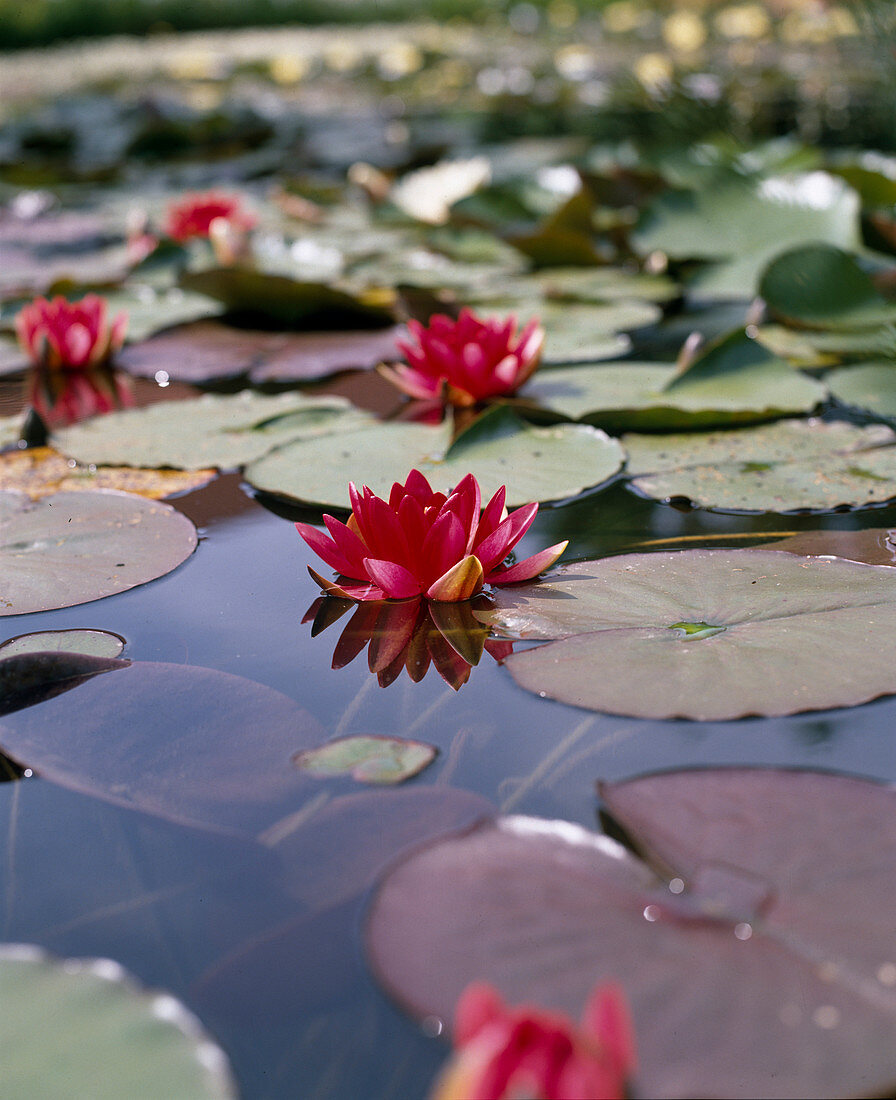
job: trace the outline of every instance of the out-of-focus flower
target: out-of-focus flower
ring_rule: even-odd
[[[567,1016],[526,1005],[510,1008],[491,985],[477,982],[466,989],[458,1003],[454,1030],[455,1053],[437,1081],[430,1100],[516,1100],[523,1097],[533,1100],[624,1100],[627,1080],[635,1073],[635,1053],[633,1028],[624,996],[616,985],[597,986],[586,1006],[579,1028]]]
[[[51,370],[81,370],[105,364],[124,342],[128,320],[127,314],[121,311],[110,323],[108,319],[108,303],[101,296],[90,294],[76,303],[59,296],[52,299],[38,298],[21,309],[14,322],[20,345],[36,366]]]
[[[459,603],[434,603],[418,598],[400,601],[356,603],[324,595],[314,601],[302,622],[312,621],[312,637],[326,630],[353,607],[354,612],[335,646],[332,663],[334,669],[344,668],[367,648],[369,670],[375,674],[381,687],[388,687],[405,669],[413,682],[421,682],[431,666],[456,691],[467,682],[473,667],[478,664],[483,652],[488,652],[499,662],[512,652],[512,642],[489,638],[489,629],[475,618],[476,600]],[[488,606],[487,598],[481,597],[483,608]]]
[[[329,537],[305,522],[295,526],[310,548],[351,584],[327,581],[309,567],[309,572],[325,592],[350,599],[365,601],[423,596],[436,601],[454,602],[468,599],[480,591],[484,584],[512,584],[532,579],[555,562],[568,545],[565,541],[511,566],[504,561],[530,527],[539,507],[532,502],[506,515],[504,487],[500,488],[482,510],[480,486],[472,474],[466,475],[449,496],[433,491],[424,475],[413,469],[404,484],[394,483],[388,502],[378,497],[366,486],[360,493],[352,482],[349,487],[352,513],[346,525],[326,514],[323,518]]]
[[[257,224],[256,216],[246,209],[238,196],[214,191],[200,193],[189,193],[178,201],[169,205],[163,231],[167,236],[178,243],[184,243],[195,238],[213,238],[215,234],[243,236]]]
[[[133,396],[124,378],[106,366],[79,371],[52,371],[35,366],[28,376],[28,402],[47,428],[67,426],[93,416],[134,405]]]
[[[535,319],[529,321],[518,335],[516,318],[481,320],[470,309],[463,309],[456,321],[445,315],[433,315],[427,328],[413,320],[407,325],[418,346],[403,341],[398,344],[408,363],[380,366],[380,373],[411,397],[425,399],[441,398],[454,405],[469,406],[493,397],[513,394],[534,372],[540,360],[545,338],[545,331]]]

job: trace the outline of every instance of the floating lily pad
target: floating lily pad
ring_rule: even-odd
[[[434,760],[437,750],[434,746],[420,742],[403,739],[369,735],[354,735],[333,740],[322,746],[298,754],[294,759],[296,767],[313,776],[323,778],[348,776],[360,782],[379,784],[396,784],[417,775]]]
[[[219,301],[231,312],[265,317],[291,327],[322,329],[347,324],[352,327],[368,327],[377,323],[387,324],[393,320],[394,293],[372,290],[352,294],[325,283],[300,282],[285,275],[267,273],[249,268],[224,267],[184,273],[179,281],[183,288],[201,293]]]
[[[205,394],[197,398],[108,414],[56,432],[51,439],[56,449],[86,464],[200,469],[210,467],[233,468],[256,459],[278,445],[293,440],[342,430],[370,419],[341,397],[309,397],[297,394],[264,395],[246,391],[232,395]]]
[[[896,626],[896,576],[891,569],[831,558],[803,557],[762,549],[743,550],[700,550],[626,555],[563,567],[548,580],[495,593],[495,611],[477,613],[479,618],[513,636],[562,639],[547,646],[515,653],[503,662],[516,681],[526,689],[580,707],[640,717],[724,720],[753,714],[776,715],[854,705],[896,691],[896,674],[885,639]]]
[[[525,400],[533,398],[544,408],[614,431],[630,429],[680,429],[764,419],[811,410],[826,397],[826,388],[788,365],[740,333],[709,352],[682,375],[675,366],[657,363],[629,362],[537,371],[520,396]]]
[[[538,318],[546,331],[543,364],[558,364],[594,361],[624,354],[631,342],[621,334],[625,331],[656,323],[662,316],[661,308],[650,302],[633,300],[597,305],[552,302],[544,299],[521,300],[503,299],[484,302],[478,311],[482,316],[504,317],[513,313],[522,324],[532,318]]]
[[[540,429],[526,424],[504,407],[499,406],[484,414],[451,445],[449,422],[435,427],[417,424],[381,424],[325,439],[307,440],[282,447],[246,469],[246,480],[256,488],[282,497],[349,509],[348,482],[368,484],[379,496],[387,497],[394,481],[404,481],[412,468],[421,470],[436,490],[447,491],[471,471],[480,482],[484,500],[506,484],[508,505],[569,497],[606,480],[619,470],[624,455],[619,444],[600,431],[585,425],[559,425]]]
[[[825,379],[833,396],[846,405],[858,408],[873,415],[896,421],[896,361],[890,362],[872,362],[833,371],[828,374]]]
[[[565,267],[548,268],[511,280],[509,285],[502,285],[502,295],[512,294],[524,298],[531,298],[536,287],[539,295],[551,299],[598,303],[606,303],[619,300],[631,301],[636,300],[663,303],[673,299],[681,292],[675,281],[666,277],[632,272],[623,268],[602,266],[598,267]]]
[[[871,278],[861,267],[853,255],[831,245],[813,244],[794,249],[779,256],[765,269],[760,280],[759,291],[769,308],[778,318],[801,326],[826,330],[861,329],[896,323],[896,302],[884,298],[877,290]]]
[[[161,499],[190,491],[202,487],[218,476],[216,469],[186,471],[167,469],[162,470],[113,467],[80,466],[50,448],[32,448],[25,450],[16,450],[0,456],[0,490],[22,491],[32,499],[37,499],[59,491],[119,490],[153,499]]]
[[[890,1038],[896,1019],[894,928],[888,903],[896,886],[896,796],[891,788],[858,779],[796,771],[733,768],[676,772],[600,787],[607,810],[631,839],[635,854],[611,840],[565,822],[512,816],[430,845],[394,868],[375,897],[367,926],[367,950],[380,981],[415,1015],[450,1022],[459,994],[473,980],[491,981],[511,1003],[537,1003],[578,1017],[596,982],[616,980],[631,1003],[638,1040],[637,1094],[655,1097],[831,1097],[890,1094],[896,1081],[896,1058]]]
[[[196,383],[248,374],[254,382],[315,379],[348,369],[365,369],[397,356],[396,341],[405,335],[404,327],[394,326],[383,329],[327,333],[277,333],[239,329],[213,321],[204,321],[160,333],[144,343],[127,347],[117,358],[117,362],[131,373],[143,377],[154,377],[161,370],[171,379]]]
[[[291,763],[297,746],[309,748],[325,740],[325,730],[291,699],[254,681],[208,669],[183,665],[116,661],[110,669],[45,702],[5,715],[0,723],[0,749],[13,760],[64,787],[174,821],[220,831],[254,834],[298,807],[312,785]],[[22,655],[8,660],[26,662],[36,658]],[[172,731],[171,737],[159,737],[159,729]]]
[[[835,365],[845,356],[871,358],[880,356],[896,360],[896,324],[853,330],[825,330],[795,329],[775,324],[768,324],[757,327],[756,339],[776,354],[809,367]]]
[[[131,343],[145,340],[155,333],[173,326],[216,316],[222,312],[222,305],[213,298],[176,287],[155,288],[143,285],[125,285],[119,289],[104,292],[111,316],[123,309],[128,315],[127,339]]]
[[[869,528],[860,530],[841,530],[837,529],[804,531],[781,540],[766,543],[764,548],[788,552],[799,555],[828,556],[841,558],[873,565],[896,566],[896,531],[883,528]]]
[[[809,421],[793,421],[722,432],[656,436],[627,435],[622,439],[628,453],[628,472],[633,475],[632,487],[647,496],[663,500],[682,496],[699,507],[756,511],[782,512],[798,509],[829,509],[842,505],[861,506],[885,501],[896,495],[896,435],[882,424],[862,428],[843,422]]]
[[[196,529],[187,518],[168,505],[129,494],[105,490],[92,492],[60,492],[33,502],[22,493],[0,491],[0,566],[4,579],[0,605],[0,617],[75,605],[116,594],[167,574],[191,555],[197,546]]]
[[[859,227],[860,200],[856,192],[842,180],[822,171],[760,178],[727,181],[706,190],[670,192],[652,200],[631,240],[643,256],[658,250],[675,259],[727,260],[701,275],[691,285],[720,297],[749,298],[756,290],[760,273],[772,257],[795,245],[821,241],[849,250],[861,247]]]
[[[109,659],[118,657],[126,644],[125,639],[119,635],[108,631],[93,629],[74,628],[62,630],[47,630],[23,634],[0,643],[0,660],[16,655],[50,652],[57,653],[73,653]]]
[[[0,449],[17,443],[21,437],[23,426],[23,418],[21,414],[13,416],[0,418]]]
[[[23,651],[7,654],[0,649],[0,714],[5,715],[43,702],[82,684],[92,677],[127,666],[128,662],[77,651],[53,650],[50,642],[45,650]],[[24,635],[26,641],[36,635]]]
[[[0,1048],[4,1050],[3,1089],[7,1098],[62,1100],[75,1096],[112,1100],[138,1096],[143,1100],[236,1100],[237,1092],[225,1053],[206,1034],[197,1018],[170,994],[141,990],[119,964],[108,959],[54,959],[36,947],[14,944],[0,946],[0,996],[5,1008],[0,1021]]]

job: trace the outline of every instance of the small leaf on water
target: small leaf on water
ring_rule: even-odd
[[[118,658],[127,641],[118,634],[101,630],[76,628],[63,630],[47,630],[23,634],[0,643],[0,660],[16,655],[46,652],[63,653],[74,653],[103,658]]]
[[[322,746],[297,754],[293,759],[297,767],[311,775],[322,778],[350,776],[360,782],[379,784],[393,784],[402,782],[418,774],[433,761],[437,753],[436,747],[421,742],[375,735],[355,735],[336,739]]]

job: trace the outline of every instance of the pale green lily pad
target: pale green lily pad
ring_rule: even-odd
[[[169,505],[130,494],[104,490],[88,492],[61,492],[33,501],[23,494],[9,491],[0,492],[0,570],[3,576],[0,617],[76,605],[119,593],[167,574],[192,554],[198,542],[194,524]]]
[[[896,669],[888,643],[896,626],[896,574],[893,569],[822,557],[803,557],[771,550],[700,550],[626,555],[562,567],[548,580],[496,593],[495,609],[476,616],[513,637],[562,639],[547,646],[515,653],[503,662],[517,682],[526,689],[579,707],[640,717],[726,720],[754,714],[775,715],[853,705],[896,691]]]
[[[96,657],[113,659],[118,657],[123,650],[126,643],[125,639],[119,635],[111,632],[94,629],[73,628],[59,631],[47,630],[20,635],[0,643],[0,660],[16,655],[48,652],[69,654],[73,653]]]
[[[873,362],[831,371],[825,379],[833,396],[846,405],[858,408],[873,415],[896,420],[896,361],[890,362]]]
[[[635,477],[631,484],[638,492],[661,501],[679,497],[706,508],[777,512],[805,509],[827,510],[844,505],[859,507],[892,499],[896,494],[896,436],[886,425],[875,425],[863,428],[843,422],[799,421],[791,420],[758,427],[715,432],[656,436],[627,435],[622,439],[629,456],[627,472]]]
[[[434,760],[438,750],[433,746],[422,742],[382,736],[354,735],[336,739],[320,747],[299,753],[294,759],[296,766],[312,776],[326,778],[349,776],[360,782],[383,785],[396,784],[417,775]]]
[[[657,363],[629,362],[539,371],[527,384],[521,396],[524,400],[534,398],[545,408],[574,419],[581,419],[610,431],[631,429],[662,430],[704,427],[768,419],[811,410],[828,396],[826,387],[795,370],[741,333],[736,333],[708,351],[681,375],[675,366]]]
[[[637,273],[616,267],[564,268],[548,268],[522,275],[511,275],[500,283],[500,298],[508,302],[514,300],[529,301],[545,299],[552,301],[586,302],[605,305],[615,301],[642,301],[664,303],[678,296],[681,287],[668,277]],[[482,286],[467,296],[467,302],[488,301],[496,296],[494,282]]]
[[[104,295],[109,303],[109,313],[113,316],[120,310],[126,310],[129,319],[127,333],[128,342],[137,342],[148,338],[159,331],[179,324],[201,320],[219,315],[222,311],[221,303],[208,296],[177,287],[157,289],[147,285],[126,285],[117,291],[112,291]]]
[[[368,484],[379,496],[387,498],[394,481],[404,482],[411,469],[419,469],[437,490],[448,491],[471,471],[479,480],[484,500],[506,484],[508,505],[566,498],[605,481],[619,471],[624,457],[620,444],[601,431],[585,425],[558,425],[540,428],[527,425],[505,407],[499,405],[482,416],[451,445],[451,424],[435,426],[387,422],[329,438],[309,439],[279,448],[245,470],[246,480],[257,489],[291,499],[345,509],[349,508],[348,483]]]
[[[849,330],[873,328],[896,323],[896,302],[884,298],[876,288],[870,276],[862,269],[853,255],[831,245],[813,244],[791,250],[779,256],[764,270],[758,290],[772,313],[784,320],[805,327],[826,330]]]
[[[853,330],[827,331],[803,329],[799,330],[776,324],[760,325],[756,331],[756,339],[774,353],[807,367],[820,367],[838,364],[843,356],[859,356],[868,358],[881,356],[896,359],[896,325],[886,325],[865,329]]]
[[[706,190],[675,192],[660,196],[651,203],[632,236],[633,245],[643,256],[658,250],[677,260],[694,259],[727,261],[697,276],[692,287],[722,297],[748,298],[755,292],[760,272],[773,257],[789,247],[810,242],[826,242],[848,250],[861,248],[859,221],[860,203],[858,194],[842,180],[822,171],[768,177],[760,180],[729,180]]]
[[[516,300],[510,297],[483,302],[476,312],[483,317],[504,317],[513,314],[522,325],[532,318],[538,318],[547,333],[542,362],[549,365],[600,360],[624,354],[631,345],[622,332],[656,323],[662,316],[661,308],[652,302],[632,300],[595,305],[575,303],[560,303],[543,299]]]
[[[236,1100],[237,1090],[226,1057],[187,1008],[169,994],[141,989],[119,964],[109,959],[55,959],[31,945],[0,945],[0,999],[5,1007],[0,1020],[0,1047],[3,1051],[3,1096],[9,1100],[69,1100],[73,1097],[89,1097],[93,1100],[174,1100]]]
[[[227,470],[253,461],[275,447],[291,440],[339,432],[371,419],[340,397],[310,397],[297,394],[262,395],[249,390],[232,395],[205,394],[197,398],[111,413],[60,430],[51,437],[54,448],[84,464],[199,469],[215,466]]]

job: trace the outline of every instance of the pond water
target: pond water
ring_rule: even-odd
[[[431,669],[419,684],[402,674],[383,690],[361,653],[344,668],[331,669],[333,650],[348,615],[314,638],[304,615],[319,593],[304,569],[312,557],[289,520],[317,514],[268,506],[231,474],[172,502],[199,526],[198,551],[173,573],[140,588],[81,606],[5,619],[4,638],[36,630],[89,627],[117,632],[127,640],[125,658],[214,669],[266,685],[291,698],[306,712],[312,743],[355,733],[408,736],[438,747],[436,762],[400,788],[374,789],[347,779],[310,782],[257,843],[114,805],[114,782],[99,798],[32,775],[0,786],[0,939],[38,943],[63,956],[110,955],[148,984],[169,990],[190,1005],[227,1050],[245,1097],[363,1097],[375,1100],[423,1095],[447,1049],[430,1020],[424,1028],[401,1013],[375,985],[364,963],[360,936],[370,884],[398,852],[408,850],[443,813],[456,824],[476,816],[478,803],[454,803],[455,791],[474,792],[504,810],[598,826],[595,783],[672,768],[741,764],[823,769],[889,781],[896,779],[896,698],[885,698],[860,707],[771,719],[753,718],[727,722],[649,721],[581,711],[523,691],[487,653],[457,693]],[[570,502],[544,506],[520,548],[522,555],[569,536],[566,561],[636,550],[751,544],[810,528],[896,527],[896,506],[825,516],[749,516],[682,510],[641,499],[621,483]],[[124,736],[146,739],[175,755],[182,730],[164,726],[152,700],[129,716]],[[246,775],[265,736],[263,721],[246,735]],[[229,717],[212,693],[206,703],[223,725]],[[67,706],[83,688],[39,706]],[[308,747],[309,731],[296,728],[296,750]]]

